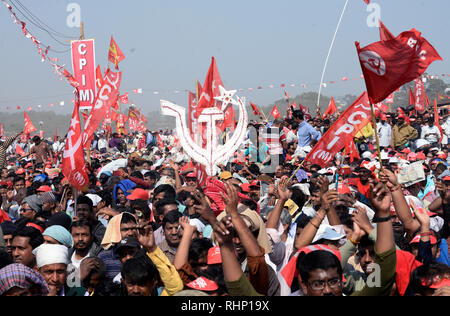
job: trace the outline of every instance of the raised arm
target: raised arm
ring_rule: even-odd
[[[279,197],[275,206],[273,210],[269,213],[267,222],[266,223],[266,228],[270,228],[277,229],[282,211],[283,211],[284,205],[289,198],[289,193],[286,189],[287,184],[288,180],[285,176],[278,184],[277,188]]]
[[[183,228],[183,234],[174,259],[174,265],[177,270],[180,270],[188,261],[189,250],[193,235],[197,227],[189,225],[189,217],[182,217],[179,221],[180,226]]]

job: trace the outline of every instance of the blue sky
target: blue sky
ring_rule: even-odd
[[[237,93],[260,105],[266,105],[284,96],[280,85],[284,83],[289,94],[293,96],[309,91],[317,91],[327,52],[345,0],[246,0],[242,1],[192,0],[132,0],[128,1],[108,0],[77,0],[23,0],[20,2],[47,24],[59,32],[77,37],[80,30],[66,26],[67,3],[76,2],[81,6],[81,17],[85,25],[85,36],[96,40],[96,62],[106,68],[109,43],[112,34],[127,58],[120,65],[123,74],[122,93],[143,87],[144,95],[130,94],[135,104],[145,113],[159,108],[159,99],[165,99],[187,107],[186,92],[174,93],[187,89],[194,90],[196,78],[203,84],[212,56],[216,57],[221,76],[227,89],[247,89]],[[13,23],[8,10],[2,5],[0,9],[0,70],[0,111],[19,105],[36,109],[39,103],[47,110],[50,102],[66,101],[64,108],[56,104],[53,109],[59,112],[71,113],[72,88],[64,81],[60,82],[48,63],[42,63],[33,43],[24,37],[19,27]],[[380,6],[382,20],[394,35],[415,27],[435,47],[444,60],[433,63],[428,72],[434,74],[449,74],[450,43],[447,35],[450,4],[449,0],[371,0]],[[359,78],[361,73],[354,42],[359,40],[362,46],[379,40],[378,29],[368,27],[366,21],[369,13],[363,0],[350,0],[328,66],[325,82],[338,81],[322,90],[326,96],[340,96],[350,93],[358,95],[365,89],[363,80],[341,82],[342,77]],[[59,44],[29,22],[27,27],[36,37],[56,50],[65,50],[69,48]],[[59,57],[71,73],[70,52],[56,54],[51,52],[50,57]],[[262,90],[248,91],[262,85]],[[308,84],[306,89],[300,87],[301,83]],[[27,22],[19,13],[18,17]]]

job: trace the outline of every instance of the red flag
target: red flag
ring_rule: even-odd
[[[111,111],[111,120],[117,122],[118,120],[118,115],[115,111]]]
[[[17,155],[18,153],[21,157],[22,156],[26,154],[24,150],[17,144],[16,143],[16,147],[15,151]]]
[[[357,161],[359,161],[361,158],[355,144],[353,138],[350,143],[347,146],[346,144],[345,151],[346,155],[350,157],[350,162]]]
[[[425,100],[426,110],[428,111],[429,108],[431,104],[428,96],[426,92],[425,93]]]
[[[425,97],[425,89],[424,84],[421,78],[417,78],[415,82],[415,109],[417,112],[422,113],[425,111],[425,102],[426,104]]]
[[[163,148],[164,147],[164,143],[159,133],[157,135],[157,143],[159,148]]]
[[[144,114],[141,114],[140,119],[141,122],[146,123],[148,122]]]
[[[370,0],[364,0],[364,1],[367,5],[370,4]]]
[[[405,113],[402,108],[399,107],[398,109],[399,115],[399,117],[403,117],[405,121],[409,124],[410,124],[410,119]]]
[[[259,116],[260,118],[261,114],[261,113],[256,105],[251,102],[250,103],[250,104],[252,108],[253,112],[255,116]]]
[[[96,69],[96,87],[98,92],[101,88],[103,84],[103,77],[102,72],[100,66],[99,64]]]
[[[128,93],[123,94],[125,95],[119,96],[119,98],[122,104],[128,104],[129,102],[128,97]]]
[[[349,143],[351,142],[360,129],[368,124],[371,120],[371,108],[367,94],[365,91],[352,105],[343,112],[337,120],[319,141],[305,159],[313,164],[318,164],[324,169],[336,155],[340,151]]]
[[[380,41],[361,48],[359,42],[355,42],[370,101],[374,104],[382,101],[394,91],[403,85],[417,78],[424,73],[430,64],[436,60],[442,59],[434,48],[425,38],[421,37],[421,33],[414,29],[410,31],[404,32],[394,39],[389,41]]]
[[[57,128],[56,126],[55,131],[54,142],[58,141],[57,140],[57,136],[58,138],[57,133]]]
[[[381,41],[386,41],[395,39],[395,37],[387,28],[381,21],[382,20],[379,20],[379,24],[380,38]]]
[[[394,102],[394,93],[392,93],[386,98],[385,102],[389,104],[393,104]]]
[[[118,63],[124,60],[125,58],[125,56],[120,49],[116,43],[113,38],[113,36],[111,36],[110,48],[109,49],[108,60],[112,62],[115,66],[116,69],[118,69]]]
[[[294,110],[297,109],[297,105],[296,102],[293,102],[291,105],[291,106]]]
[[[275,119],[277,118],[281,118],[281,115],[278,109],[277,105],[276,104],[271,113],[271,114]]]
[[[24,134],[29,134],[37,130],[34,126],[31,120],[28,116],[26,112],[24,112],[25,126],[24,130]]]
[[[196,118],[198,118],[204,108],[207,108],[216,106],[216,101],[214,97],[220,96],[220,92],[219,87],[220,86],[224,87],[222,80],[220,76],[216,62],[214,57],[212,57],[212,61],[209,70],[197,105]]]
[[[415,97],[413,92],[410,86],[409,91],[409,105],[411,106],[415,105]]]
[[[332,115],[338,111],[338,110],[333,97],[332,97],[329,105],[327,109],[323,115],[323,118],[325,118],[330,115]]]
[[[442,127],[439,123],[439,113],[437,105],[437,102],[435,98],[434,101],[434,109],[435,125],[439,128],[441,135],[440,142],[442,142],[444,134],[443,128]]]
[[[104,118],[107,105],[110,106],[116,102],[118,98],[121,81],[121,72],[114,72],[108,70],[105,76],[104,83],[97,96],[92,110],[90,114],[88,119],[85,124],[85,128],[83,134],[83,145],[86,146],[88,142],[93,135],[95,131]]]
[[[286,100],[289,100],[290,98],[290,97],[287,92],[288,91],[284,90]]]
[[[81,190],[90,183],[89,181],[86,169],[85,159],[82,140],[81,126],[79,112],[79,104],[78,101],[74,109],[70,125],[65,148],[63,155],[62,166],[62,172],[72,185],[79,190]]]

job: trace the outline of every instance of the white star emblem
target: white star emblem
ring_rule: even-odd
[[[236,93],[237,92],[236,90],[232,90],[228,91],[222,86],[220,84],[219,88],[221,95],[217,97],[214,97],[214,99],[220,102],[222,102],[222,111],[224,111],[230,103],[234,105],[239,105],[237,101],[233,99],[233,97]]]
[[[71,121],[70,126],[75,130],[77,124],[79,124],[79,121],[75,119],[71,119]]]

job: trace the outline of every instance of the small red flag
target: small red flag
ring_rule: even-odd
[[[250,104],[252,108],[253,112],[255,116],[261,116],[261,114],[257,106],[251,102],[250,103]]]
[[[271,114],[275,119],[280,118],[281,118],[281,115],[278,109],[277,105],[276,104],[271,113]]]
[[[17,144],[16,145],[16,151],[15,149],[16,154],[20,154],[18,155],[22,156],[26,154],[24,150]]]
[[[108,60],[114,63],[116,69],[118,69],[118,63],[124,60],[125,59],[125,55],[122,52],[113,38],[113,36],[111,36],[110,48],[109,49]]]
[[[119,96],[119,97],[122,104],[127,104],[129,103],[128,94],[128,93],[123,94],[125,95]]]
[[[323,118],[326,118],[327,116],[332,115],[338,111],[338,110],[333,97],[332,97],[329,105],[323,116]]]
[[[31,120],[28,116],[26,112],[24,112],[25,126],[24,130],[24,134],[29,134],[37,130],[34,126]]]
[[[410,86],[409,91],[409,104],[410,106],[414,106],[415,104],[415,97],[413,92]]]
[[[413,29],[410,31],[404,32],[394,39],[389,41],[381,41],[373,43],[361,49],[360,44],[356,42],[356,46],[367,89],[370,101],[374,104],[382,101],[398,88],[422,75],[433,61],[442,59],[434,48],[426,39],[422,37],[419,31]]]

